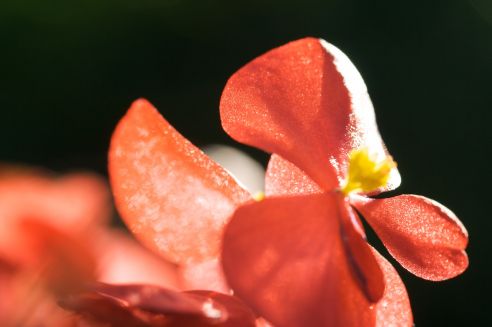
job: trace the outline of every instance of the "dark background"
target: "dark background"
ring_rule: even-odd
[[[219,97],[227,78],[246,62],[272,48],[305,36],[322,37],[342,49],[352,60],[365,78],[376,109],[380,130],[387,145],[399,165],[404,183],[395,193],[423,194],[446,204],[462,219],[470,234],[469,254],[471,263],[467,273],[453,280],[437,283],[417,279],[398,267],[409,291],[417,327],[432,326],[484,326],[490,324],[489,313],[491,254],[490,238],[491,219],[485,209],[490,185],[490,142],[492,91],[492,0],[394,1],[357,1],[353,0],[295,1],[87,0],[76,1],[2,0],[0,4],[0,160],[44,166],[59,172],[82,168],[106,174],[106,153],[112,129],[134,99],[144,97],[152,101],[175,127],[198,146],[214,142],[234,144],[221,130],[218,112]],[[250,152],[265,163],[267,156],[259,152]]]

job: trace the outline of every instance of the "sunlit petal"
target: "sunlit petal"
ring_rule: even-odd
[[[357,259],[347,255],[346,240],[342,240],[340,220],[337,214],[339,207],[338,199],[335,195],[319,194],[307,196],[272,198],[242,206],[235,213],[225,232],[222,256],[225,275],[234,292],[274,325],[287,327],[294,326],[372,326],[375,318],[374,311],[370,309],[370,304],[360,286],[360,280],[352,267]]]
[[[118,210],[133,233],[149,246],[157,250],[168,259],[174,262],[183,263],[213,258],[218,253],[222,228],[237,205],[249,199],[250,195],[239,186],[230,175],[179,134],[157,111],[147,100],[137,100],[117,126],[112,138],[109,159],[109,169],[115,200]]]
[[[352,197],[352,204],[360,211],[381,239],[389,251],[404,267],[417,276],[431,280],[441,280],[451,278],[463,272],[468,265],[468,259],[464,250],[467,246],[468,238],[467,232],[456,216],[448,209],[436,202],[425,197],[414,195],[402,195],[384,199],[373,199],[361,197]]]
[[[340,186],[347,170],[348,155],[351,150],[364,147],[369,149],[379,157],[383,157],[387,154],[376,125],[374,111],[363,80],[358,71],[347,57],[338,49],[325,41],[313,38],[305,38],[274,49],[248,63],[230,78],[223,92],[220,105],[222,123],[225,130],[237,141],[257,147],[272,153],[276,153],[289,160],[304,171],[326,191]],[[395,168],[388,185],[395,188],[399,183],[399,176]]]

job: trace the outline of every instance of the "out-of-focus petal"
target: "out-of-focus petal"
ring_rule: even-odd
[[[464,250],[467,246],[468,238],[467,231],[455,215],[448,209],[436,202],[425,197],[414,195],[402,195],[384,199],[372,199],[358,196],[352,198],[353,205],[357,208],[370,224],[395,259],[399,261],[401,265],[414,274],[425,279],[437,281],[451,278],[463,272],[468,265],[468,259]]]
[[[95,175],[86,173],[69,174],[61,178],[56,178],[31,171],[25,172],[21,170],[14,173],[0,172],[0,225],[0,252],[4,251],[8,256],[13,256],[22,249],[18,242],[21,238],[22,231],[20,227],[24,218],[34,219],[66,233],[71,235],[83,233],[94,226],[99,225],[109,217],[109,195],[108,188],[101,178]]]
[[[347,168],[348,155],[352,149],[366,147],[379,158],[387,155],[376,125],[374,111],[363,80],[358,71],[347,57],[337,48],[323,40],[312,38],[305,38],[274,49],[257,58],[242,68],[230,78],[223,92],[220,105],[222,126],[237,141],[257,147],[272,153],[277,153],[302,169],[326,191],[340,186]],[[398,184],[399,176],[396,170],[389,185]]]
[[[196,327],[200,326],[239,327],[253,327],[256,317],[249,308],[244,305],[239,299],[226,295],[208,291],[197,291],[181,293],[157,287],[142,285],[120,285],[98,284],[88,291],[80,294],[76,294],[61,301],[61,305],[65,308],[79,313],[87,317],[91,317],[100,322],[107,322],[119,327],[118,322],[125,326],[124,319],[128,319],[130,326],[164,326],[168,327],[181,326]]]
[[[200,263],[195,263],[178,267],[179,274],[182,282],[182,289],[187,290],[207,289],[208,290],[224,293],[229,293],[230,289],[226,282],[222,269],[221,263],[219,261],[217,257]]]
[[[135,240],[122,232],[108,229],[99,232],[91,243],[97,258],[98,274],[97,280],[104,283],[123,284],[151,284],[163,287],[175,289],[179,288],[178,281],[177,267],[144,247]]]
[[[374,311],[370,309],[370,304],[359,286],[358,276],[354,272],[340,233],[338,198],[332,194],[318,194],[309,196],[268,198],[263,201],[244,205],[237,210],[225,231],[222,255],[224,271],[229,284],[236,294],[254,309],[258,313],[273,324],[285,327],[296,326],[372,326],[375,318]]]
[[[113,134],[109,156],[109,169],[116,205],[123,218],[133,232],[148,245],[172,261],[181,263],[204,260],[215,256],[219,250],[219,244],[223,226],[237,205],[248,200],[251,196],[238,185],[230,175],[184,138],[165,120],[147,100],[136,100],[122,119]]]
[[[280,155],[273,154],[270,159],[267,168],[265,179],[265,194],[268,196],[293,195],[299,195],[317,193],[321,193],[322,191],[320,187],[314,182],[300,169],[293,164],[279,156]]]
[[[24,232],[23,246],[24,250],[29,252],[29,256],[24,257],[25,261],[21,263],[24,267],[26,273],[35,275],[34,278],[38,284],[43,285],[51,292],[58,294],[70,293],[80,289],[81,285],[95,278],[95,264],[93,253],[84,240],[59,231],[55,228],[36,219],[25,219],[22,223],[22,228]]]
[[[384,274],[386,287],[382,299],[375,305],[376,317],[376,327],[409,327],[413,326],[413,320],[411,308],[407,292],[405,286],[393,266],[373,248],[371,248]]]

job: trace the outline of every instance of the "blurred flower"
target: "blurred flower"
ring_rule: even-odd
[[[0,230],[0,324],[7,327],[14,326],[73,326],[82,323],[83,319],[59,308],[57,304],[58,299],[86,290],[84,285],[95,281],[135,283],[140,282],[153,283],[169,287],[176,287],[176,274],[175,267],[152,254],[120,232],[114,231],[106,225],[110,214],[109,195],[106,184],[97,176],[85,173],[70,174],[62,177],[56,177],[39,170],[2,166],[0,170],[0,214],[2,226]]]
[[[393,256],[407,269],[418,276],[432,280],[443,280],[460,274],[468,265],[465,249],[468,237],[465,229],[453,213],[438,203],[420,196],[405,195],[384,199],[371,199],[366,195],[396,188],[401,182],[396,166],[388,154],[377,129],[372,105],[362,78],[351,62],[340,50],[322,40],[307,38],[287,44],[253,60],[230,78],[221,97],[221,118],[225,131],[238,141],[273,153],[266,175],[266,200],[241,206],[234,214],[225,231],[222,252],[224,273],[233,291],[260,314],[275,324],[282,326],[412,326],[411,310],[403,284],[392,267],[366,243],[363,228],[351,204],[365,217]]]

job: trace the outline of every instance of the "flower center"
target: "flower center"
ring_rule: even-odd
[[[355,192],[362,192],[366,193],[374,191],[386,185],[390,176],[391,170],[396,167],[396,163],[390,155],[381,160],[379,160],[369,153],[368,148],[363,148],[361,149],[353,150],[349,156],[348,172],[345,184],[342,188],[342,191],[344,195]]]

